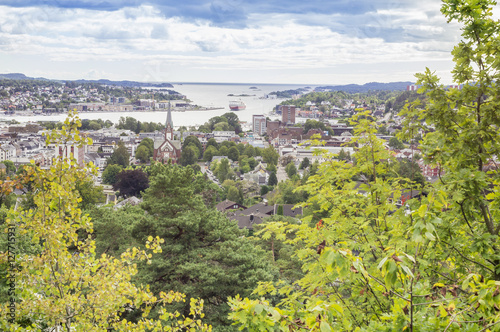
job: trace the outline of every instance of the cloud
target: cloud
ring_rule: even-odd
[[[146,1],[132,0],[0,0],[0,5],[22,8],[33,7],[46,7],[66,9],[80,9],[98,11],[116,11],[129,8],[137,8],[144,5],[151,6],[157,9],[167,18],[178,17],[193,20],[206,21],[216,26],[236,28],[245,27],[252,23],[249,18],[253,15],[277,14],[308,15],[342,15],[349,18],[362,17],[370,13],[376,13],[381,10],[391,10],[397,8],[404,8],[412,6],[413,2],[406,0],[399,1],[361,0],[354,1],[350,0],[310,0],[306,1],[302,0],[273,1],[263,0],[187,0],[183,1],[163,0],[152,0]],[[432,3],[434,0],[421,0],[425,3]],[[137,14],[131,11],[131,15]]]
[[[409,1],[350,1],[344,0],[307,2],[292,0],[288,2],[253,0],[188,0],[180,2],[151,0],[147,1],[124,1],[0,0],[0,43],[0,55],[14,59],[21,56],[40,56],[56,63],[73,63],[76,71],[81,63],[133,63],[147,68],[147,77],[167,77],[174,72],[252,71],[259,70],[278,72],[301,70],[322,72],[325,68],[358,67],[383,63],[409,63],[413,61],[451,61],[450,51],[460,36],[457,24],[448,24],[439,11],[439,5],[435,0]],[[81,76],[88,76],[92,67],[81,71]]]

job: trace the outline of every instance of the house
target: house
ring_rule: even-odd
[[[303,213],[302,207],[300,207],[294,208],[294,204],[283,204],[281,205],[283,208],[283,216],[295,217],[298,216],[302,215]],[[277,211],[279,205],[275,205],[275,215]]]
[[[230,210],[234,210],[243,209],[243,210],[247,209],[246,207],[240,204],[226,199],[226,200],[221,202],[216,205],[216,209],[219,211],[224,213]]]
[[[260,185],[265,185],[268,183],[269,177],[269,173],[262,164],[263,163],[259,163],[255,168],[254,170],[247,173],[243,174],[244,179],[250,182],[256,183]]]
[[[139,205],[142,201],[142,199],[132,196],[114,205],[113,209],[116,210],[125,207],[126,205],[135,206]]]
[[[253,215],[245,216],[241,215],[239,216],[235,216],[230,219],[238,222],[238,227],[241,229],[245,228],[248,229],[252,230],[253,229],[253,225],[261,224],[262,222],[262,218]]]
[[[261,218],[263,218],[274,214],[274,206],[269,206],[265,204],[261,203],[258,203],[238,213],[238,215],[243,215],[248,216],[252,215],[257,216]]]

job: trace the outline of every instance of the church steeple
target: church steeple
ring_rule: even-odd
[[[173,124],[171,112],[171,104],[169,100],[168,106],[167,117],[165,127],[165,139],[172,140],[173,140]]]

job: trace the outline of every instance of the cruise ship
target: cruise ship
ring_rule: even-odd
[[[238,111],[246,109],[246,105],[240,100],[236,101],[230,101],[229,106],[230,110],[234,111]]]

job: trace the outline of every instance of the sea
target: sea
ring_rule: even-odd
[[[240,121],[252,123],[252,115],[263,115],[268,116],[276,105],[280,104],[284,99],[269,98],[270,92],[302,88],[308,88],[312,90],[317,86],[290,84],[233,84],[211,83],[173,83],[172,89],[184,95],[195,105],[208,108],[221,108],[204,111],[188,111],[182,112],[178,111],[172,112],[172,119],[175,127],[184,126],[200,126],[211,118],[231,111],[228,103],[233,100],[242,100],[246,105],[246,110],[235,111]],[[116,124],[121,117],[133,117],[142,122],[155,122],[165,123],[167,111],[155,111],[145,112],[140,112],[87,112],[79,114],[80,118],[92,120],[96,119],[109,120]],[[48,115],[32,115],[26,116],[1,114],[0,120],[15,120],[22,123],[41,121],[62,121],[66,118],[66,114]],[[233,96],[235,95],[250,95],[248,96]]]

